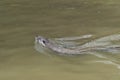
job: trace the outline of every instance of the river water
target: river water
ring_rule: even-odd
[[[97,38],[102,37],[107,35],[118,34],[120,31],[120,1],[118,0],[62,0],[9,0],[1,0],[0,3],[0,80],[56,80],[110,80],[119,80],[120,78],[120,55],[119,53],[115,54],[110,54],[101,52],[97,53],[94,53],[94,55],[88,55],[66,56],[62,56],[53,54],[48,52],[43,52],[48,54],[50,55],[44,55],[43,53],[37,52],[34,48],[34,37],[37,35],[41,35],[50,38],[68,37],[73,36],[80,36],[86,34],[90,34],[94,35],[94,38]]]

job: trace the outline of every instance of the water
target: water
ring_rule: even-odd
[[[51,0],[53,1],[46,0],[42,1],[36,0],[2,0],[0,3],[0,39],[0,79],[3,80],[22,80],[31,80],[35,79],[45,80],[49,79],[50,80],[59,80],[63,79],[68,80],[74,80],[72,79],[78,80],[82,79],[83,80],[119,80],[120,78],[120,71],[119,66],[120,54],[110,54],[101,52],[97,53],[92,53],[97,55],[95,56],[96,55],[62,56],[56,55],[52,53],[50,53],[46,51],[42,53],[37,52],[34,48],[34,37],[37,35],[41,35],[50,38],[63,37],[78,36],[86,34],[93,34],[94,38],[93,39],[101,37],[108,35],[115,34],[120,32],[120,21],[120,5],[119,7],[120,1],[118,0],[106,0],[102,1],[94,0],[65,0],[67,1],[61,0]],[[50,54],[50,56],[44,55],[44,53],[49,54]]]

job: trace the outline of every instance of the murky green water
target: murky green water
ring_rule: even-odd
[[[107,35],[115,34],[120,32],[120,1],[118,0],[101,0],[103,1],[95,0],[40,0],[1,0],[0,3],[0,80],[56,80],[110,80],[119,80],[120,78],[120,71],[119,66],[120,62],[120,54],[114,54],[100,53],[102,54],[108,58],[108,59],[101,58],[93,55],[66,56],[62,56],[56,55],[51,54],[50,56],[47,56],[41,53],[37,52],[34,48],[34,38],[36,34],[51,38],[58,37],[75,36],[79,36],[85,34],[92,34],[96,36],[94,37],[101,37]],[[114,61],[116,63],[111,63],[110,61]]]

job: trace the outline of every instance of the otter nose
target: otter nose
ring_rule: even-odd
[[[38,41],[38,36],[35,36],[35,43],[39,42]]]
[[[39,42],[40,39],[41,41],[41,39],[37,34],[35,37],[35,43]]]

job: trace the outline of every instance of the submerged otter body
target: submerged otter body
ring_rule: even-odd
[[[80,54],[80,51],[76,50],[68,49],[59,45],[55,44],[54,42],[49,39],[44,38],[40,36],[38,36],[34,39],[36,39],[36,42],[35,43],[39,45],[44,47],[56,52],[63,54]],[[40,44],[41,44],[42,45],[40,45]]]
[[[66,47],[66,44],[61,45],[57,43],[53,40],[45,38],[41,36],[36,36],[35,39],[35,46],[37,47],[41,46],[51,50],[57,52],[61,54],[83,54],[93,51],[106,51],[108,52],[113,51],[117,51],[117,53],[120,49],[120,44],[115,45],[117,44],[112,44],[111,41],[115,41],[118,40],[116,41],[120,40],[120,36],[119,34],[117,35],[108,36],[98,39],[95,40],[84,44],[79,46],[74,45],[71,47]],[[39,49],[38,47],[37,50]]]

